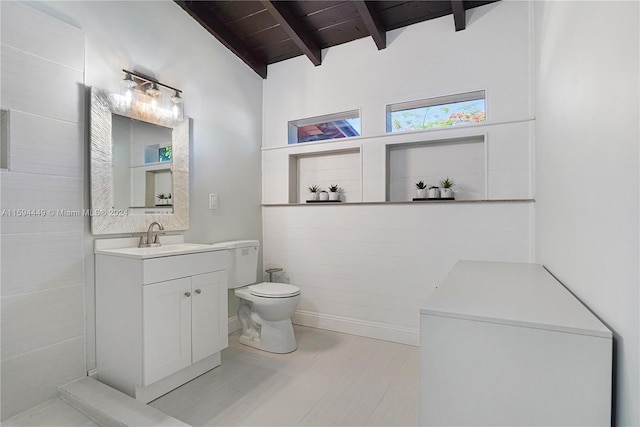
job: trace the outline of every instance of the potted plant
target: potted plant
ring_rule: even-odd
[[[158,206],[159,205],[166,205],[167,203],[168,198],[167,197],[164,193],[161,193],[157,195],[157,197],[159,200]]]
[[[455,185],[454,181],[448,177],[440,181],[441,189],[440,194],[441,198],[453,198],[453,191],[452,189]]]
[[[339,199],[339,186],[337,185],[330,185],[329,188],[329,200],[334,201],[340,200]]]
[[[315,185],[308,187],[309,192],[311,193],[311,197],[310,200],[318,200],[318,194],[321,190],[319,186]]]
[[[421,180],[415,184],[416,186],[416,198],[421,199],[422,199],[426,198],[427,188],[426,184]]]
[[[324,201],[325,201],[329,200],[329,195],[327,191],[323,190],[322,189],[319,193],[319,200]]]
[[[436,199],[440,198],[440,191],[439,187],[435,186],[430,186],[428,190],[428,198],[431,199]]]

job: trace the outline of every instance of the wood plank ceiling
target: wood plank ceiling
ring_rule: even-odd
[[[370,36],[379,50],[386,48],[386,32],[419,22],[452,14],[452,31],[464,30],[466,26],[466,10],[497,1],[485,1],[455,0],[444,1],[432,0],[405,1],[395,0],[367,1],[361,0],[298,1],[242,0],[211,1],[193,0],[175,0],[184,10],[263,78],[267,77],[267,65],[305,54],[316,67],[322,63],[321,49]]]

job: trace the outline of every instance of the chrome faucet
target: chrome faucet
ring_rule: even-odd
[[[140,240],[139,247],[153,247],[162,246],[159,239],[159,235],[164,231],[164,226],[160,223],[155,221],[150,224],[146,236],[144,235],[140,236]],[[154,232],[154,226],[158,225],[158,230]]]

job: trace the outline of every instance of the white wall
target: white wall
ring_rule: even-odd
[[[4,71],[7,61],[3,45],[3,102],[10,98],[9,89],[17,100],[37,100],[29,104],[44,130],[39,134],[31,124],[34,115],[19,116],[29,141],[16,148],[25,152],[23,156],[16,155],[16,164],[34,169],[39,175],[27,175],[19,182],[10,181],[12,175],[3,174],[2,203],[17,207],[43,204],[78,209],[83,207],[83,181],[86,209],[89,201],[88,172],[86,142],[81,126],[85,120],[83,74],[86,65],[85,84],[120,92],[121,68],[131,69],[155,76],[162,82],[182,89],[186,113],[191,119],[190,200],[190,230],[184,234],[189,241],[202,242],[261,237],[260,193],[261,170],[260,155],[262,92],[262,79],[218,42],[172,1],[136,2],[64,2],[42,1],[28,4],[60,20],[45,19],[78,35],[79,48],[55,25],[52,31],[32,17],[12,25],[4,10],[13,2],[3,2],[2,43],[17,40],[28,44],[44,57],[52,52],[60,56],[31,66],[35,56],[16,52],[16,70]],[[71,357],[53,346],[42,354],[32,351],[29,358],[19,359],[21,366],[9,367],[16,373],[14,378],[3,364],[3,402],[11,411],[1,413],[3,417],[38,403],[56,387],[95,367],[95,339],[93,237],[89,231],[89,218],[66,219],[63,226],[46,221],[36,226],[34,221],[13,221],[22,228],[14,231],[3,223],[10,236],[3,237],[3,281],[24,287],[19,293],[38,291],[36,278],[52,288],[77,289],[78,295],[59,302],[65,309],[52,308],[56,316],[67,316],[60,328],[65,348],[77,344],[79,357]],[[68,304],[86,314],[86,332],[82,333],[69,318]],[[217,211],[208,211],[209,192],[219,193],[220,207]],[[39,334],[37,322],[17,322],[16,326]],[[48,77],[44,85],[28,73],[37,67]],[[46,262],[29,262],[29,273],[21,272],[20,267],[33,256]],[[72,52],[80,54],[72,65],[59,66],[56,62],[69,63]],[[5,264],[16,265],[13,275],[5,272]],[[23,80],[5,84],[6,78],[15,75]],[[54,245],[42,245],[41,231],[47,233],[46,241]],[[48,363],[46,355],[55,351],[57,358]],[[36,375],[41,375],[42,381],[33,381]],[[73,332],[76,342],[67,336]],[[67,367],[74,374],[69,378]],[[48,323],[43,316],[38,321]]]
[[[84,113],[84,33],[78,29],[16,2],[1,2],[1,108],[10,109],[10,148],[9,170],[0,172],[2,210],[22,209],[45,210],[45,216],[15,216],[10,213],[2,216],[1,300],[2,304],[1,379],[2,392],[1,417],[5,419],[57,395],[57,387],[85,375],[84,275],[83,264],[83,218],[76,216],[65,216],[49,211],[57,209],[77,211],[83,208]]]
[[[314,68],[305,56],[270,65],[264,91],[263,182],[263,203],[275,205],[263,207],[264,267],[283,266],[286,271],[276,279],[289,281],[302,288],[302,301],[295,322],[397,341],[418,344],[418,308],[458,259],[478,259],[498,261],[533,261],[533,202],[497,203],[497,199],[530,199],[533,193],[532,178],[533,121],[531,91],[530,6],[523,2],[500,2],[469,11],[467,30],[455,33],[451,15],[389,32],[387,49],[378,51],[370,37],[323,51],[323,65]],[[460,168],[459,139],[482,141],[473,155],[474,185],[481,190],[471,198],[495,201],[437,205],[376,205],[403,192],[403,200],[410,200],[414,184],[405,178],[406,189],[396,187],[403,171],[398,171],[395,157],[391,157],[392,177],[387,177],[388,151],[413,144],[438,148],[439,162],[413,161],[407,171],[414,178],[422,175],[436,185],[436,176],[449,176],[463,184],[469,171]],[[385,136],[385,104],[485,89],[487,94],[487,124]],[[287,121],[360,108],[363,137],[325,142],[287,145]],[[360,189],[349,188],[350,192],[373,204],[337,206],[280,206],[289,203],[298,178],[298,187],[331,182],[342,186],[341,177],[352,187],[359,173]],[[316,182],[309,181],[311,174],[298,171],[299,177],[289,169],[293,158],[321,154],[323,173],[315,176]],[[353,174],[346,174],[334,153],[339,150],[359,152],[359,163],[351,161]],[[386,194],[389,179],[395,195]]]
[[[542,263],[603,320],[614,333],[616,343],[617,411],[617,426],[640,426],[639,360],[639,207],[639,80],[639,2],[535,2],[536,86],[536,201],[536,260]]]

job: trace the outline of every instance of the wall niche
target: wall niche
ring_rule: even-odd
[[[396,202],[401,201],[411,201],[415,196],[415,183],[422,180],[429,186],[438,186],[442,179],[448,177],[455,181],[454,193],[456,200],[479,200],[486,199],[487,193],[487,155],[484,135],[451,139],[386,145],[386,201]]]
[[[310,198],[308,189],[310,186],[317,185],[327,192],[330,185],[337,184],[341,188],[340,197],[342,202],[362,202],[361,157],[360,147],[311,153],[289,155],[289,203],[303,203]]]

